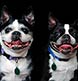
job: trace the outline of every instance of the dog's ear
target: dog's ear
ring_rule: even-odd
[[[26,21],[27,22],[31,25],[33,25],[35,23],[34,14],[32,7],[31,5],[27,10],[27,11],[24,15],[24,17]]]
[[[0,16],[0,24],[2,24],[6,23],[9,19],[10,16],[9,15],[8,9],[6,5],[5,4],[2,8]]]
[[[48,25],[49,29],[52,29],[57,25],[58,21],[53,15],[50,11],[48,18]]]
[[[56,19],[55,18],[50,11],[48,18],[49,29],[50,28],[51,28],[55,27],[56,23]]]

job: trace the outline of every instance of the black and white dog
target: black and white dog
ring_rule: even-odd
[[[49,27],[48,25],[49,29],[49,39],[48,52],[47,52],[49,56],[48,57],[47,55],[48,59],[46,59],[45,66],[46,67],[43,75],[44,75],[42,81],[77,81],[77,77],[78,76],[74,75],[74,72],[78,73],[77,70],[77,56],[78,40],[78,33],[77,29],[74,28],[77,28],[75,24],[77,23],[71,24],[73,25],[66,24],[62,24],[53,16],[49,15],[49,21],[48,19]],[[46,68],[49,70],[46,71]]]
[[[35,22],[34,19],[33,11],[31,9],[31,12],[26,15],[25,13],[21,18],[22,19],[14,19],[14,18],[10,13],[6,6],[3,6],[2,11],[1,9],[0,24],[0,43],[1,47],[0,58],[0,81],[30,81],[31,79],[31,72],[33,68],[32,65],[32,61],[31,56],[29,52],[29,50],[33,41],[33,30],[32,32],[34,23]]]

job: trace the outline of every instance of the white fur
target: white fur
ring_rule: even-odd
[[[24,80],[28,75],[29,77],[32,69],[32,68],[33,67],[29,68],[28,67],[31,62],[31,58],[30,60],[25,59],[27,58],[19,59],[17,64],[15,61],[16,60],[8,60],[5,56],[1,55],[0,58],[0,72],[4,73],[6,76],[3,77],[2,80],[11,81],[20,81]],[[16,75],[14,72],[14,71],[16,67],[17,66],[20,70],[20,75]]]
[[[21,30],[21,28],[27,28],[28,29],[26,26],[18,22],[17,18],[14,22],[13,20],[13,23],[5,27],[5,29],[3,30],[2,29],[1,35],[2,39],[6,40],[7,42],[11,42],[11,37],[13,32],[15,31],[19,31],[21,34],[21,41],[24,42],[28,41],[32,39],[33,41],[32,34],[30,31],[28,34],[24,34]],[[5,31],[4,31],[7,27],[8,29],[8,27],[13,29],[12,30],[10,33],[6,34]]]
[[[6,75],[4,76],[3,76],[1,81],[3,80],[8,81],[20,81],[25,80],[25,79],[28,75],[29,77],[32,69],[32,66],[28,68],[28,67],[32,61],[31,62],[31,57],[30,59],[26,59],[25,55],[26,57],[28,53],[28,51],[33,41],[32,31],[31,33],[30,31],[26,34],[23,32],[21,30],[22,27],[25,28],[29,29],[26,27],[26,26],[18,22],[18,20],[15,20],[13,23],[5,27],[5,29],[1,31],[0,34],[0,43],[2,48],[5,52],[7,54],[13,57],[25,57],[23,58],[18,59],[18,63],[16,63],[16,61],[12,59],[13,60],[6,59],[8,58],[2,55],[0,55],[0,73],[4,73]],[[24,42],[31,41],[31,42],[28,47],[23,48],[19,50],[14,50],[8,47],[4,44],[2,40],[5,40],[6,42],[10,42],[13,40],[11,39],[12,33],[15,31],[19,31],[21,33],[21,37],[20,38],[22,42]],[[17,66],[20,70],[20,75],[16,75],[14,72],[14,71]],[[7,28],[10,27],[12,28],[12,31],[7,34],[5,32],[6,27]]]
[[[52,77],[48,80],[51,81],[49,80],[58,81],[70,81],[74,76],[74,72],[77,68],[77,60],[76,56],[72,58],[68,61],[59,61],[58,59],[54,59],[50,53],[49,57],[50,56],[49,62],[49,66],[50,68],[49,73],[51,73]],[[53,71],[51,65],[52,67],[53,62],[54,61],[57,67],[57,70],[55,71]],[[55,52],[51,49],[54,53],[56,55],[57,55],[56,52]],[[60,54],[59,54],[60,56],[62,55]]]
[[[32,32],[27,33],[29,34],[25,34],[19,29],[23,27],[24,28],[25,28],[29,29],[24,25],[19,23],[17,19],[13,22],[13,23],[9,25],[3,30],[1,31],[0,36],[0,42],[2,47],[6,53],[12,56],[17,57],[22,56],[23,57],[27,55],[28,51],[28,50],[30,47],[33,41]],[[30,40],[31,40],[31,43],[28,47],[21,50],[13,50],[9,48],[4,44],[2,40],[4,40],[8,42],[9,42],[13,41],[11,39],[12,33],[15,31],[19,31],[21,34],[21,38],[20,38],[22,42],[26,42]],[[6,31],[4,30],[8,27],[13,29],[10,33],[6,34],[5,32]]]
[[[65,32],[65,34],[69,34],[69,24],[65,24],[64,26]]]

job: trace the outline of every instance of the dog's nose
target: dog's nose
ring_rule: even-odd
[[[21,33],[18,31],[14,31],[12,34],[12,41],[20,40]]]
[[[66,35],[63,35],[62,39],[62,43],[70,43],[70,39],[71,40],[69,35],[68,34],[64,34]]]
[[[12,34],[12,35],[16,35],[20,36],[22,34],[18,31],[14,31]]]

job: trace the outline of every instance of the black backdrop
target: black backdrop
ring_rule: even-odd
[[[39,1],[41,0],[30,0],[32,1],[28,0],[0,0],[0,10],[2,5],[7,5],[12,13],[16,16],[20,16],[25,9],[27,7],[31,5],[32,5],[34,11],[36,24],[35,23],[34,32],[34,36],[33,51],[33,59],[35,66],[35,70],[33,76],[37,78],[34,78],[34,81],[39,81],[40,78],[42,73],[43,67],[44,58],[43,48],[45,48],[48,42],[48,34],[49,36],[48,31],[48,13],[51,11],[58,20],[63,23],[73,23],[77,18],[78,20],[78,6],[76,2],[70,1],[69,2],[67,1],[47,0],[42,1],[44,0]]]

